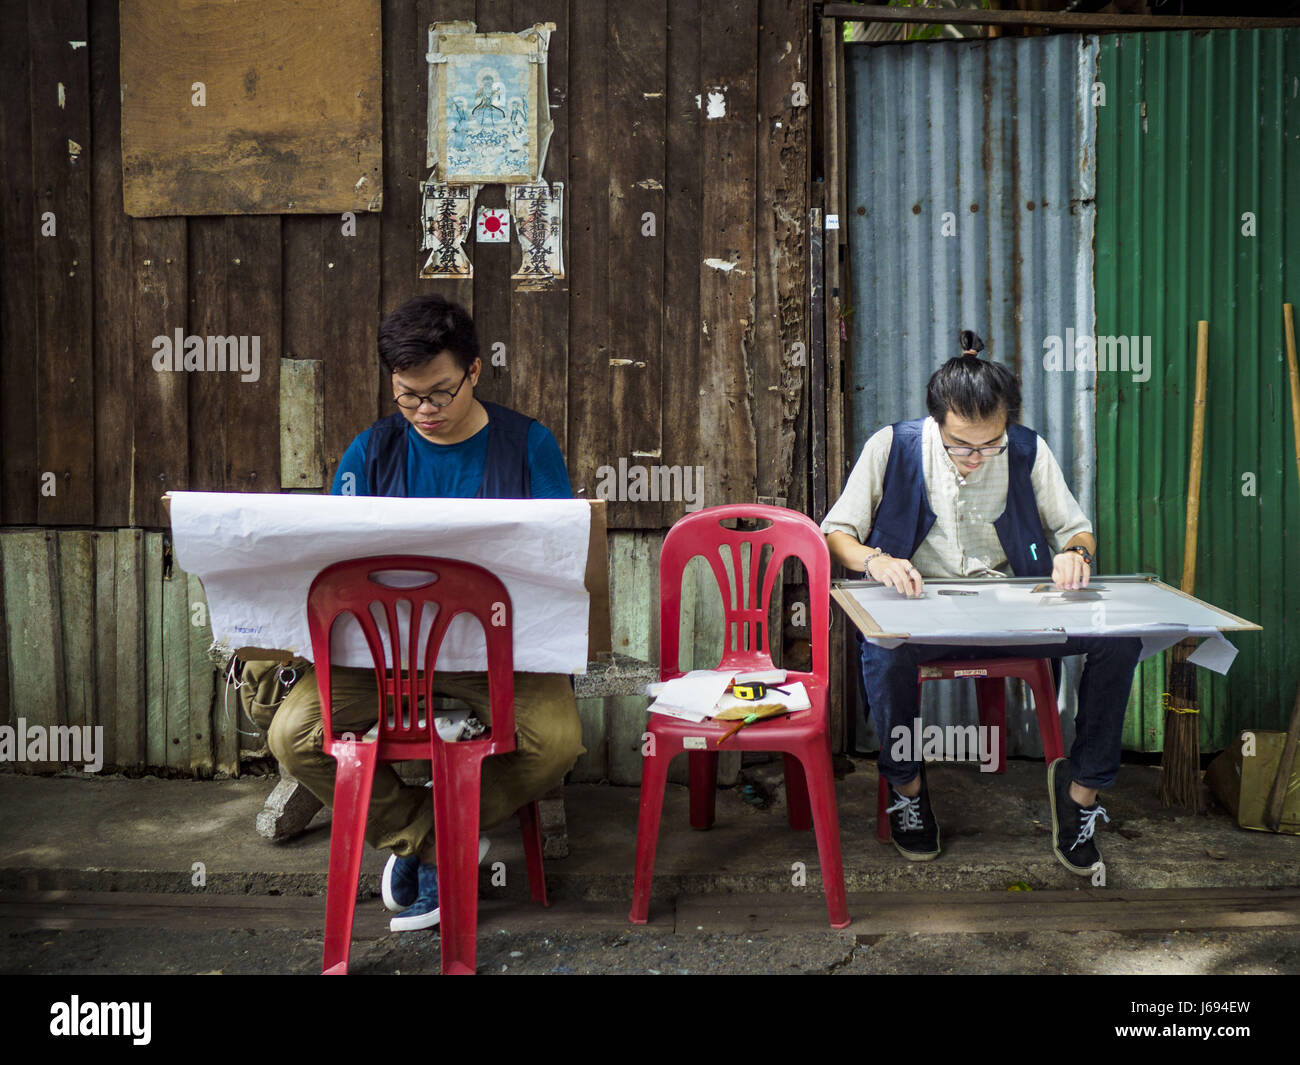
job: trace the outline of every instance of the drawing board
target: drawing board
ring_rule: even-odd
[[[1190,596],[1148,575],[1099,576],[1087,590],[1061,591],[1044,578],[926,580],[922,597],[910,598],[874,581],[838,581],[831,594],[866,638],[879,646],[892,647],[905,642],[981,646],[1002,646],[1063,643],[1070,636],[1139,636],[1144,642],[1144,659],[1187,637],[1209,637],[1213,642],[1198,649],[1199,663],[1224,673],[1236,650],[1222,638],[1222,632],[1258,630],[1258,625]]]

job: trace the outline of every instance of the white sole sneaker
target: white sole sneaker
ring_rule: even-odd
[[[405,909],[411,904],[403,905],[395,900],[392,893],[392,877],[398,857],[391,853],[382,875],[381,890],[384,906],[390,911],[396,913]]]
[[[389,858],[385,867],[381,883],[381,891],[383,902],[387,910],[394,913],[399,913],[409,907],[397,902],[392,893],[392,876],[398,857],[393,853]],[[490,840],[485,836],[481,836],[479,842],[478,862],[481,865],[490,849]]]
[[[390,920],[390,931],[397,932],[403,931],[420,930],[435,927],[440,923],[440,908],[435,908],[429,913],[411,917],[395,917]]]

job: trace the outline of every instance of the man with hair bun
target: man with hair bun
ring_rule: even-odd
[[[949,359],[931,376],[927,389],[928,417],[895,423],[874,434],[867,442],[840,496],[821,523],[832,559],[906,595],[921,595],[925,578],[1050,577],[1061,590],[1087,588],[1097,549],[1091,526],[1068,487],[1047,442],[1020,423],[1020,383],[1007,367],[979,358],[984,342],[970,330],[961,332],[959,355]],[[1138,638],[1073,637],[1052,647],[1053,656],[1087,655],[1080,686],[1075,740],[1068,758],[1055,759],[1048,771],[1055,857],[1071,872],[1088,876],[1101,858],[1093,837],[1097,819],[1109,820],[1096,794],[1112,785],[1119,769],[1124,714],[1142,642]],[[923,662],[971,656],[970,647],[904,644],[888,650],[859,637],[861,666],[870,711],[882,745],[877,767],[889,786],[889,814],[894,846],[908,860],[928,861],[940,854],[940,831],[931,806],[923,762],[893,759],[890,739],[898,728],[910,729],[919,712],[917,669]],[[1043,657],[1042,646],[980,648],[980,657]]]

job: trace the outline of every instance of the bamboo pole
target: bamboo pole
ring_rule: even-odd
[[[1204,441],[1205,408],[1208,354],[1208,321],[1201,320],[1197,326],[1197,356],[1192,443],[1190,461],[1185,536],[1184,566],[1181,586],[1184,593],[1194,595],[1194,584],[1197,548],[1201,476]]]

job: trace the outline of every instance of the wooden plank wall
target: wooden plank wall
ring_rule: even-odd
[[[16,596],[46,596],[62,641],[61,693],[47,712],[104,715],[121,765],[191,766],[199,774],[237,766],[241,738],[235,724],[183,705],[196,678],[193,632],[167,642],[194,590],[163,580],[165,517],[157,499],[168,489],[267,491],[327,489],[345,445],[391,405],[375,347],[381,315],[420,292],[441,291],[472,309],[486,362],[478,393],[540,418],[562,444],[575,493],[596,496],[602,466],[703,468],[703,505],[764,500],[808,510],[809,220],[815,31],[803,0],[654,0],[637,8],[607,0],[428,0],[383,2],[383,210],[342,216],[205,216],[129,219],[122,210],[118,6],[80,0],[0,1],[0,408],[0,526],[52,529],[56,573],[92,598],[87,608],[57,582],[34,589],[25,570]],[[486,32],[552,21],[548,105],[555,125],[544,176],[565,183],[566,277],[541,290],[519,291],[508,276],[521,256],[517,245],[470,245],[476,276],[469,282],[420,281],[419,197],[427,106],[426,34],[433,20],[472,19]],[[642,602],[662,534],[688,507],[684,499],[610,501],[615,627],[650,655],[653,626]],[[260,376],[243,382],[237,373],[156,373],[153,340],[181,329],[185,335],[259,337]],[[632,701],[595,710],[602,742],[641,729]],[[31,648],[15,641],[12,618],[0,662],[9,664],[5,700],[16,696]],[[504,205],[502,187],[484,188],[479,204]],[[298,431],[311,439],[282,449],[284,435]],[[57,229],[42,235],[43,214],[53,211]],[[319,395],[319,424],[305,413]]]
[[[238,751],[223,741],[222,706],[216,701],[218,676],[206,653],[212,639],[199,581],[171,564],[162,533],[10,529],[0,531],[0,563],[5,673],[0,678],[10,708],[0,724],[80,727],[101,728],[103,770],[144,770],[202,777],[238,772]],[[15,761],[17,771],[54,771],[60,766],[49,760],[37,763]]]

